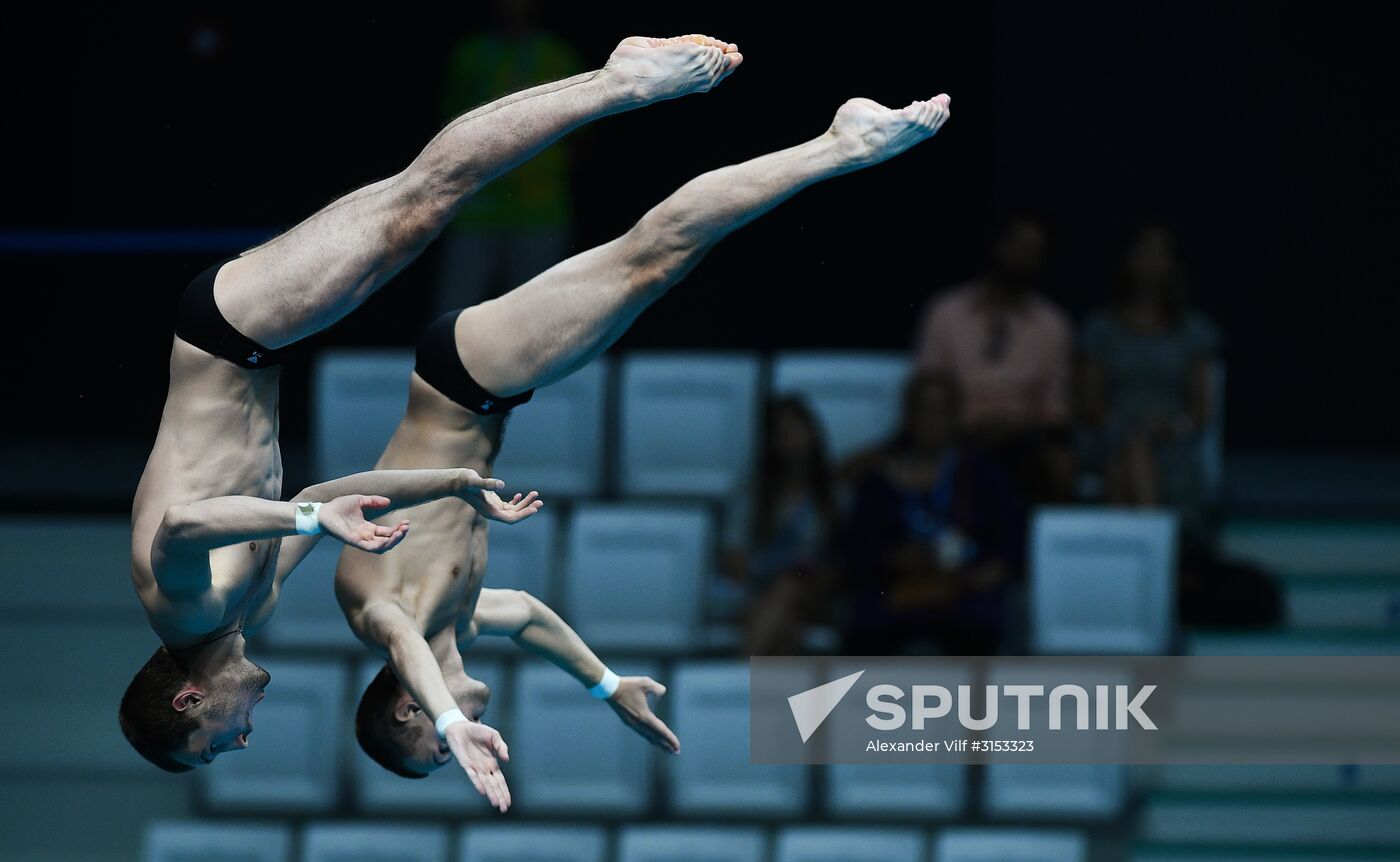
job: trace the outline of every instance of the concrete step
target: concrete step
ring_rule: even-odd
[[[1297,847],[1284,848],[1268,846],[1212,846],[1161,844],[1143,844],[1134,848],[1130,858],[1132,862],[1395,862],[1397,855],[1393,848],[1371,848]]]
[[[1179,844],[1344,847],[1369,849],[1388,848],[1393,854],[1390,859],[1400,859],[1400,793],[1378,792],[1344,793],[1314,793],[1282,792],[1264,793],[1160,791],[1149,795],[1142,810],[1139,835],[1146,841]]]
[[[1221,550],[1226,556],[1255,563],[1276,574],[1400,576],[1400,523],[1388,522],[1356,523],[1335,523],[1311,521],[1266,521],[1231,521],[1221,531]]]
[[[1188,631],[1184,637],[1184,652],[1190,655],[1252,656],[1297,656],[1400,655],[1400,630],[1319,629],[1281,629],[1260,631],[1206,630]]]
[[[1297,629],[1329,628],[1400,631],[1400,576],[1376,575],[1296,575],[1282,577],[1289,627]]]

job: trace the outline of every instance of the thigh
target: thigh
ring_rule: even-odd
[[[463,363],[477,383],[494,395],[507,396],[555,382],[595,359],[616,340],[675,277],[635,265],[623,239],[591,249],[561,262],[503,296],[466,310],[457,321],[456,342]]]
[[[414,258],[441,228],[444,214],[427,198],[414,193],[399,175],[369,185],[338,199],[298,225],[226,265],[219,273],[214,292],[219,308],[233,326],[253,340],[270,348],[282,347],[326,328],[354,309],[400,269]]]

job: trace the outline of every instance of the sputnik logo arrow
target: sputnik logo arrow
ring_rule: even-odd
[[[865,669],[788,697],[788,702],[804,745],[863,674]]]

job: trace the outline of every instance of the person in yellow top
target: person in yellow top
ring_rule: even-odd
[[[467,307],[495,297],[539,273],[568,255],[572,209],[567,142],[557,142],[465,203],[441,238],[441,266],[431,316],[451,308]],[[497,4],[499,26],[460,38],[451,50],[444,84],[443,117],[450,118],[500,96],[547,81],[564,80],[582,71],[582,62],[572,47],[559,36],[534,26],[533,4],[524,0],[505,0]]]

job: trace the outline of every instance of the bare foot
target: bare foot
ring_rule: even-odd
[[[836,138],[842,155],[854,165],[863,167],[886,160],[933,136],[950,116],[950,96],[941,94],[930,100],[915,102],[901,109],[889,109],[869,99],[857,98],[847,101],[838,111],[829,132]]]
[[[603,71],[644,104],[708,91],[731,74],[743,60],[737,45],[697,34],[668,38],[631,37],[622,41],[610,57]]]

